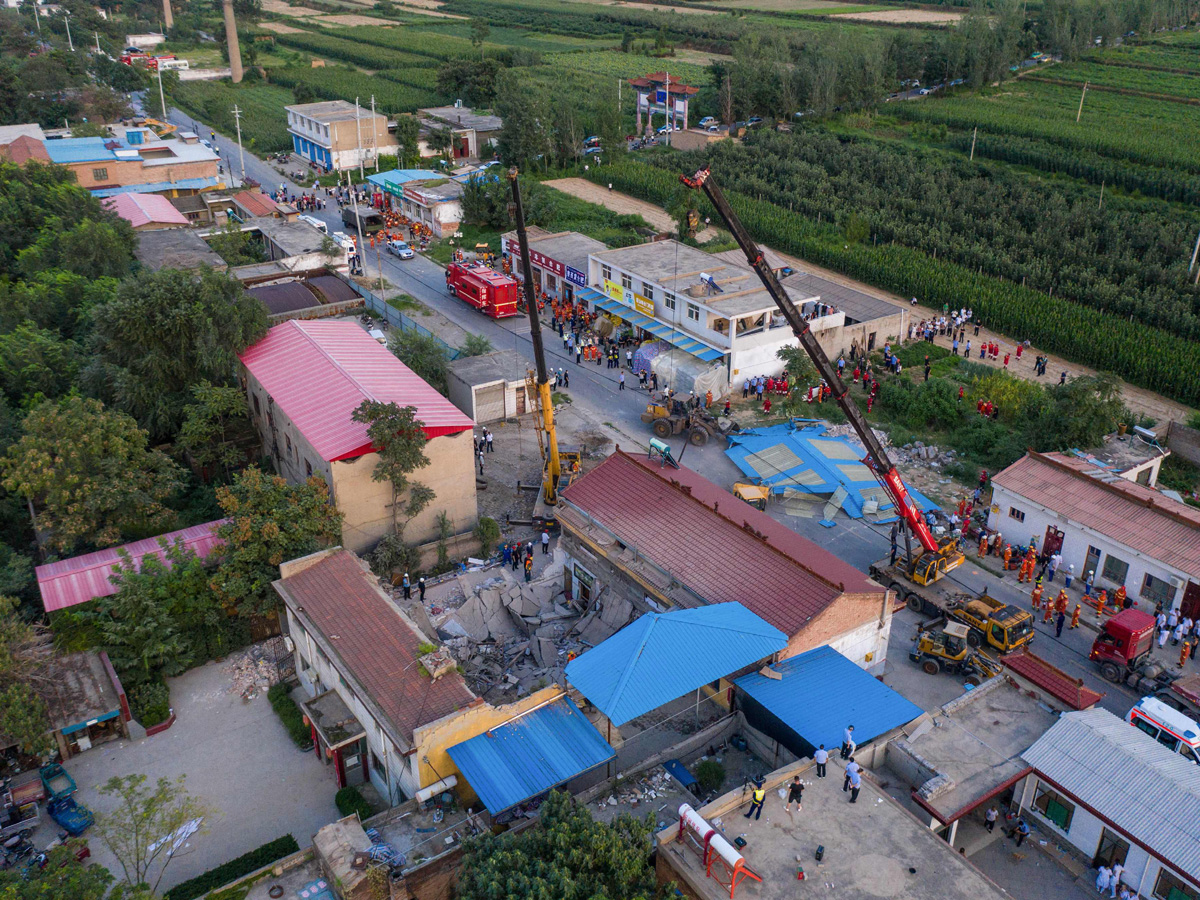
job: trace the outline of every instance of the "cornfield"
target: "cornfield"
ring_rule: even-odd
[[[290,88],[303,82],[317,95],[325,99],[342,99],[353,103],[356,98],[367,108],[371,95],[375,97],[377,110],[389,113],[411,112],[424,107],[436,106],[440,101],[439,95],[434,92],[365,74],[356,70],[338,67],[309,68],[290,67],[270,70],[270,77],[275,82]]]

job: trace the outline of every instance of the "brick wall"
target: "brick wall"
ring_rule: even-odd
[[[861,628],[868,629],[875,625],[877,632],[873,661],[865,661],[863,653],[857,653],[853,661],[865,668],[872,668],[884,661],[891,624],[890,603],[885,612],[882,627],[879,622],[881,610],[884,606],[884,591],[875,593],[859,594],[844,593],[790,639],[782,658],[790,657],[827,644],[836,644],[839,638]],[[856,641],[856,647],[862,641]]]
[[[1200,430],[1192,428],[1175,421],[1171,421],[1168,428],[1166,440],[1167,446],[1172,452],[1194,464],[1200,465]]]

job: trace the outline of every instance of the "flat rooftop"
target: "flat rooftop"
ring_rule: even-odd
[[[531,366],[522,355],[514,350],[502,349],[485,354],[457,359],[450,363],[450,371],[464,383],[475,386],[490,384],[498,381],[513,382],[524,382]]]
[[[298,256],[308,253],[319,252],[322,246],[324,235],[306,222],[299,220],[289,222],[281,218],[269,217],[257,217],[246,219],[243,230],[257,230],[270,240],[287,256]]]
[[[304,104],[285,106],[284,109],[323,123],[331,123],[339,121],[354,120],[358,118],[368,121],[372,119],[373,115],[368,107],[356,109],[355,105],[343,100],[333,100]],[[375,114],[381,118],[382,114]]]
[[[498,116],[476,113],[472,108],[448,106],[450,107],[424,108],[419,111],[424,114],[456,127],[473,129],[477,131],[487,132],[498,131],[502,126],[502,119]]]
[[[775,771],[765,781],[768,796],[760,821],[744,819],[750,798],[739,787],[700,809],[699,813],[731,843],[743,834],[747,845],[741,850],[746,865],[763,879],[761,884],[748,879],[739,884],[734,897],[758,900],[791,900],[803,896],[835,896],[842,900],[878,900],[883,897],[899,900],[1001,900],[1009,896],[865,776],[858,802],[852,806],[840,788],[843,780],[842,768],[831,758],[828,778],[815,779],[815,766],[806,760]],[[678,822],[658,834],[660,877],[685,881],[687,889],[704,900],[728,900],[729,889],[706,877],[700,857],[686,845],[676,841]],[[778,793],[798,772],[805,784],[802,811],[788,814]],[[797,884],[797,866],[803,866],[808,884]],[[825,847],[821,863],[814,858],[818,846]]]
[[[588,258],[591,254],[603,252],[607,249],[606,245],[595,239],[576,232],[547,233],[540,229],[536,229],[541,233],[537,234],[530,230],[528,240],[531,249],[567,266],[586,273],[588,266]],[[510,246],[516,246],[517,238],[515,230],[504,235]]]
[[[913,798],[917,805],[932,813],[943,823],[948,823],[971,811],[1024,775],[1030,768],[1020,757],[1058,720],[1059,713],[1001,677],[965,694],[933,714],[931,724],[920,726],[904,743],[945,778],[911,785],[916,794]],[[900,766],[888,768],[900,774]]]
[[[1074,451],[1075,455],[1122,473],[1158,458],[1167,456],[1171,453],[1166,447],[1147,440],[1130,430],[1123,438],[1114,433],[1106,435],[1101,446],[1083,451]]]
[[[207,265],[223,272],[228,265],[202,238],[197,232],[185,229],[162,229],[137,233],[138,244],[134,254],[138,260],[151,271],[169,268],[188,270]]]

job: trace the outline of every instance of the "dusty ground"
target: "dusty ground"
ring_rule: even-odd
[[[615,191],[611,192],[582,179],[571,178],[547,182],[554,187],[619,212],[640,214],[655,227],[674,228],[670,218],[660,207]],[[1025,350],[1021,362],[1011,359],[1008,371],[1017,377],[1046,384],[1056,383],[1061,372],[1066,371],[1069,377],[1095,374],[1095,369],[1069,362],[1034,346]],[[1125,404],[1133,411],[1156,419],[1156,427],[1161,431],[1169,420],[1185,421],[1192,411],[1189,407],[1145,389],[1122,382],[1122,392]],[[913,323],[936,316],[934,310],[920,305],[912,306],[909,300],[847,277],[841,273],[812,264],[798,257],[775,251],[785,261],[796,267],[911,310]],[[998,360],[979,360],[977,352],[973,361],[995,367],[1003,367],[1003,357],[1006,352],[1015,352],[1016,339],[982,328],[977,337],[970,328],[967,333],[975,349],[981,341],[995,341],[1001,348]],[[1039,379],[1034,373],[1033,360],[1039,353],[1048,357],[1047,375]],[[949,348],[952,341],[946,336],[938,336],[934,342]],[[708,234],[701,234],[700,240],[707,239]]]
[[[311,21],[323,26],[332,27],[374,26],[387,28],[397,24],[380,18],[353,14],[338,14],[336,15],[326,15],[314,17]]]
[[[267,30],[280,34],[304,33],[304,29],[296,28],[282,23],[269,21],[261,23],[261,27]]]
[[[633,214],[640,215],[653,227],[661,231],[674,231],[675,223],[663,208],[620,192],[610,191],[601,186],[581,178],[565,178],[544,182],[549,186],[553,187],[571,195],[602,206],[620,214]],[[716,234],[716,230],[710,227],[698,233],[697,239],[701,241],[707,240]]]
[[[919,9],[897,9],[871,12],[841,13],[837,18],[900,24],[914,23],[925,24],[947,24],[956,22],[964,16],[962,12],[925,10]]]
[[[318,16],[322,14],[319,10],[312,9],[299,6],[292,6],[282,0],[263,0],[263,11],[298,18],[312,16]]]
[[[817,11],[835,14],[848,7],[861,7],[861,4],[832,2],[825,0],[715,0],[716,4],[724,7],[751,10],[765,10],[786,12],[791,11]]]

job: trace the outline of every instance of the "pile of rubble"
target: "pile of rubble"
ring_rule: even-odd
[[[677,781],[661,767],[657,767],[638,779],[620,782],[612,793],[601,797],[595,802],[598,809],[626,805],[636,810],[654,806],[656,813],[667,807],[675,811],[679,805],[679,798],[687,796]]]
[[[903,445],[896,453],[895,461],[899,463],[920,463],[925,464],[932,468],[940,468],[956,461],[957,455],[953,449],[943,450],[934,445],[927,445],[920,441]]]
[[[861,441],[857,433],[849,423],[835,425],[828,425],[824,435],[826,437],[848,438],[861,446]],[[886,448],[891,446],[889,435],[884,431],[872,428],[874,435]]]
[[[460,576],[463,599],[459,606],[431,610],[430,624],[461,666],[468,682],[477,695],[483,696],[494,689],[520,696],[553,682],[563,684],[563,672],[569,658],[595,646],[627,624],[634,611],[632,604],[623,598],[609,597],[602,605],[597,601],[584,608],[564,596],[560,574],[533,583],[522,583],[503,566],[481,584]]]
[[[245,699],[252,699],[259,693],[264,693],[280,679],[279,662],[289,654],[281,637],[275,637],[251,646],[227,659],[222,671],[230,678],[229,693],[239,694]]]

